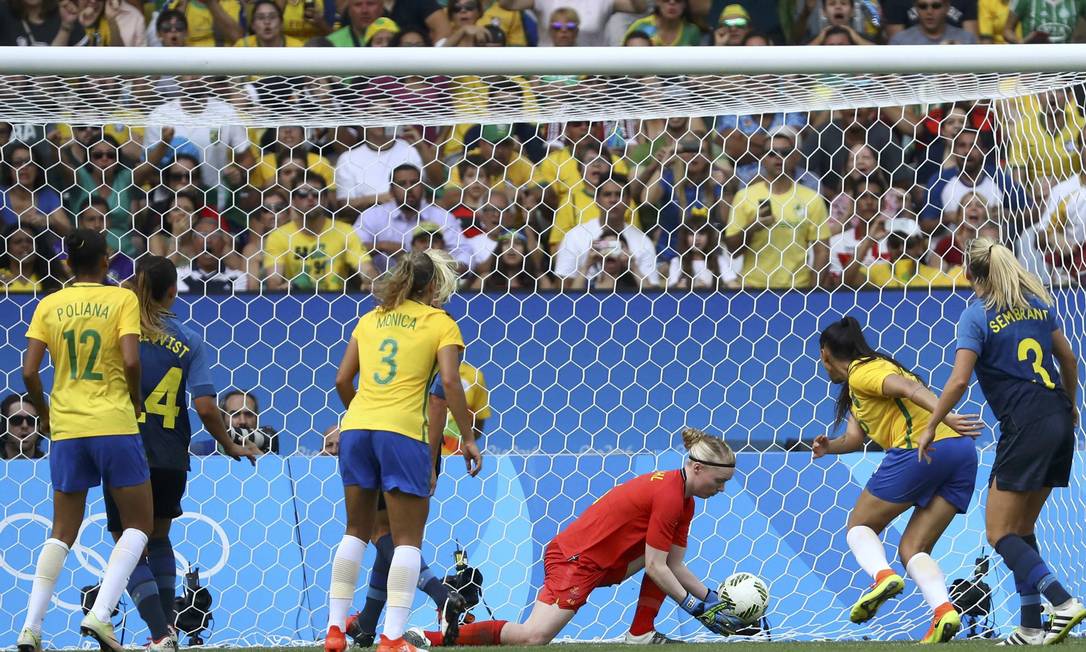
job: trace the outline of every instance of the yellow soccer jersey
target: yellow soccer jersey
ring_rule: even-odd
[[[428,441],[427,416],[430,385],[438,371],[436,353],[446,346],[464,347],[463,340],[456,322],[444,311],[409,300],[390,312],[377,308],[362,316],[351,335],[358,345],[360,367],[357,392],[341,424],[341,430],[375,430],[395,432],[424,442]]]
[[[233,47],[261,47],[255,36],[251,35],[247,35],[234,42]],[[304,47],[305,42],[299,39],[285,34],[284,39],[283,47]]]
[[[1054,133],[1042,125],[1042,111],[1040,102],[1035,95],[1010,101],[1011,126],[1007,137],[1008,164],[1014,167],[1024,168],[1028,175],[1026,181],[1042,177],[1052,177],[1056,180],[1062,180],[1082,172],[1081,155],[1078,146],[1079,139],[1086,128],[1086,118],[1071,100],[1065,107],[1066,122],[1058,132]]]
[[[882,288],[942,288],[967,287],[969,284],[962,267],[953,265],[946,273],[935,267],[924,264],[917,266],[913,260],[903,259],[896,262],[878,261],[867,268],[867,283]]]
[[[139,431],[125,376],[119,341],[123,335],[140,335],[139,305],[136,295],[127,289],[91,283],[76,283],[42,299],[35,310],[26,337],[45,342],[54,366],[54,380],[50,397],[52,437],[53,441],[96,436],[135,434]]]
[[[931,413],[907,399],[890,398],[883,394],[883,384],[887,376],[894,374],[915,380],[916,376],[881,358],[868,361],[856,360],[849,367],[848,381],[852,402],[851,412],[867,436],[885,449],[895,448],[912,449],[916,447],[915,440],[927,427]],[[940,424],[936,431],[936,441],[961,436],[944,424]]]
[[[772,214],[777,219],[772,227],[752,233],[743,256],[742,283],[747,288],[808,288],[813,286],[816,279],[807,264],[810,248],[816,241],[827,241],[830,235],[828,223],[828,205],[817,192],[796,183],[787,193],[771,194],[767,183],[759,181],[736,193],[731,219],[724,234],[729,237],[739,235],[756,220],[761,202],[769,198]]]
[[[204,47],[229,46],[229,42],[223,42],[223,35],[215,31],[213,16],[208,6],[199,0],[188,0],[184,5],[178,0],[171,0],[166,6],[171,9],[182,9],[187,19],[189,35],[187,45],[191,47]],[[220,5],[225,13],[235,22],[241,23],[242,10],[239,0],[220,0]]]
[[[264,247],[265,251],[264,264],[266,273],[277,267],[283,277],[300,289],[317,289],[321,291],[339,291],[343,289],[345,279],[351,276],[369,260],[356,234],[348,225],[328,219],[324,231],[317,237],[292,222],[285,224],[268,234]]]
[[[321,35],[312,23],[305,20],[305,5],[304,0],[286,0],[283,10],[283,32],[286,36],[299,40],[303,45],[306,40]],[[325,16],[325,0],[315,0],[314,7],[317,16]]]
[[[491,411],[489,405],[489,394],[483,373],[466,362],[461,362],[459,373],[465,392],[467,407],[477,421],[485,420],[491,417]],[[443,440],[442,453],[446,455],[458,453],[461,434],[450,410],[447,414]]]

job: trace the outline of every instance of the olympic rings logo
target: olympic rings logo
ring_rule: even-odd
[[[88,527],[106,519],[105,513],[98,513],[85,518],[80,528],[71,552],[78,561],[81,568],[99,577],[104,573],[107,560],[92,548],[81,544],[80,540]],[[185,521],[204,523],[212,530],[214,538],[219,540],[221,553],[217,561],[212,565],[201,568],[201,577],[210,578],[225,568],[230,554],[230,542],[224,528],[215,520],[201,513],[186,513],[174,520],[175,524]],[[53,524],[47,517],[37,514],[23,512],[9,515],[0,520],[0,540],[7,540],[2,536],[7,527],[24,523],[40,524],[47,533]],[[0,547],[0,569],[19,580],[32,582],[35,574],[14,568],[4,557],[4,549]],[[178,563],[179,574],[187,571],[191,563],[175,547],[174,556]],[[55,595],[54,602],[62,608],[72,611],[81,610],[81,604],[65,602]],[[44,537],[35,541],[35,545],[44,541]]]

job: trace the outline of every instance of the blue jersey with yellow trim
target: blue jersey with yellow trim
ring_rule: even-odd
[[[957,328],[957,349],[972,350],[978,357],[975,372],[986,399],[999,420],[1030,410],[1032,399],[1038,391],[1062,392],[1059,374],[1052,355],[1052,335],[1059,327],[1054,308],[1031,296],[1029,307],[1000,311],[986,309],[982,301],[976,299],[963,311]]]
[[[163,336],[152,341],[141,336],[140,355],[142,369],[141,387],[144,398],[144,409],[139,426],[151,468],[188,470],[189,446],[192,434],[189,418],[185,388],[193,397],[216,396],[204,344],[197,334],[172,317],[167,319]]]

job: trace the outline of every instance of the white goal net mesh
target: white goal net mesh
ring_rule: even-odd
[[[26,326],[37,299],[67,280],[59,238],[76,226],[104,229],[114,253],[111,278],[122,281],[146,252],[170,257],[179,267],[181,297],[175,309],[207,342],[217,389],[250,391],[254,400],[225,395],[223,407],[234,422],[267,426],[272,448],[253,469],[217,456],[206,432],[196,435],[185,510],[172,535],[181,572],[197,567],[213,598],[207,643],[273,646],[322,637],[331,559],[344,525],[332,430],[342,412],[332,380],[354,319],[370,307],[369,284],[401,251],[440,246],[463,265],[461,288],[448,305],[467,341],[464,383],[484,428],[485,473],[468,479],[458,459],[449,459],[432,507],[423,554],[439,577],[450,571],[459,545],[485,580],[476,618],[522,619],[542,584],[542,546],[608,488],[637,474],[681,464],[679,432],[685,424],[723,433],[739,453],[739,471],[725,494],[697,507],[687,562],[710,585],[741,569],[763,577],[773,595],[764,634],[776,639],[919,638],[930,618],[913,586],[868,626],[850,625],[846,611],[868,582],[848,553],[843,531],[849,510],[882,456],[878,450],[812,462],[806,443],[831,428],[834,388],[818,365],[817,334],[846,313],[863,322],[871,341],[939,388],[949,375],[957,320],[970,295],[961,267],[964,245],[979,234],[1000,238],[1054,288],[1065,331],[1080,357],[1086,324],[1086,195],[1082,182],[1086,79],[1081,73],[879,75],[441,76],[0,76],[0,395],[19,394]],[[18,400],[5,404],[4,462],[0,467],[0,632],[18,632],[51,510],[47,450]],[[1012,578],[996,558],[985,573],[983,496],[998,430],[987,409],[978,486],[970,512],[955,519],[933,552],[948,576],[990,586],[967,618],[967,632],[1007,631],[1018,619]],[[1045,558],[1074,594],[1086,594],[1086,470],[1077,456],[1071,488],[1054,492],[1038,532]],[[93,491],[87,521],[43,630],[47,646],[75,646],[80,587],[94,584],[108,554],[100,495]],[[634,580],[597,591],[560,636],[579,640],[619,638],[627,630],[639,588]],[[656,629],[688,640],[702,634],[667,603]],[[132,605],[121,605],[126,642],[147,636]],[[413,624],[433,626],[435,611],[420,592]],[[885,540],[895,545],[905,522],[889,526]],[[966,403],[980,409],[976,387]]]

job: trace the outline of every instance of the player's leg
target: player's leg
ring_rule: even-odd
[[[87,438],[88,451],[101,473],[104,487],[116,505],[120,517],[122,532],[114,547],[106,566],[95,602],[80,624],[81,633],[96,638],[103,650],[123,650],[114,634],[110,618],[139,559],[143,556],[153,525],[153,508],[149,469],[142,439],[139,435]]]
[[[17,641],[18,652],[41,652],[41,626],[54,592],[57,579],[69,551],[75,541],[84,516],[86,499],[86,490],[66,492],[58,489],[54,491],[52,532],[50,538],[46,540],[37,558],[35,573],[24,624]],[[50,462],[52,467],[56,456],[55,452],[61,442],[55,442],[54,455]]]
[[[895,518],[912,506],[908,503],[889,502],[875,496],[868,488],[861,493],[849,517],[846,538],[851,551],[862,569],[873,578],[874,584],[854,605],[850,611],[850,620],[855,623],[862,623],[873,617],[881,605],[901,592],[904,587],[904,580],[891,569],[879,533]]]
[[[158,587],[145,555],[141,555],[127,582],[127,590],[141,617],[151,633],[151,646],[156,650],[164,647],[175,648],[176,644],[170,640],[170,633],[158,593]],[[116,543],[120,540],[123,528],[119,510],[109,491],[104,494],[108,530]],[[152,476],[152,494],[154,494],[154,476]]]
[[[384,492],[389,509],[391,535],[395,546],[388,572],[386,613],[382,636],[382,640],[395,641],[402,638],[414,598],[421,568],[421,545],[425,523],[429,512],[429,497],[411,494],[398,490]]]
[[[646,644],[657,644],[682,643],[682,641],[668,637],[655,631],[654,623],[666,595],[646,574],[642,579],[639,596],[631,626],[624,638],[624,643],[637,645]],[[622,579],[626,579],[643,570],[645,564],[643,555],[629,564]]]
[[[362,610],[346,620],[346,632],[360,647],[370,647],[375,639],[378,620],[387,600],[387,577],[394,549],[389,530],[388,513],[383,496],[378,494],[378,506],[370,542],[375,546],[375,558],[370,571],[367,596]]]
[[[994,478],[989,490],[986,514],[986,532],[989,544],[993,546],[1014,574],[1016,586],[1021,585],[1020,594],[1031,586],[1054,606],[1053,621],[1050,633],[1045,639],[1045,643],[1054,643],[1064,639],[1074,626],[1086,619],[1086,608],[1079,601],[1072,597],[1049,569],[1037,550],[1035,537],[1023,536],[1019,533],[1027,530],[1031,532],[1050,489],[1044,488],[1027,491],[1016,491],[999,488],[999,480]]]
[[[345,533],[336,550],[332,563],[332,574],[329,592],[329,615],[325,646],[326,652],[343,652],[347,646],[345,632],[347,616],[356,587],[366,543],[371,536],[376,511],[380,472],[380,465],[373,451],[373,433],[365,430],[348,430],[341,433],[339,456],[339,468],[344,486],[346,517]]]
[[[421,568],[421,546],[426,520],[428,516],[432,473],[432,460],[428,444],[395,433],[377,432],[374,436],[374,451],[380,461],[381,485],[388,508],[390,530],[395,547],[389,569],[387,583],[387,599],[384,623],[378,650],[414,650],[411,645],[403,641],[403,635],[413,602]]]
[[[899,556],[909,575],[919,587],[925,600],[934,613],[932,626],[920,642],[925,643],[946,642],[953,638],[960,628],[960,617],[950,602],[944,573],[930,554],[935,544],[960,510],[941,495],[936,495],[925,505],[915,509],[902,535],[899,545]]]
[[[155,579],[160,603],[168,624],[172,625],[175,621],[176,607],[177,566],[170,536],[170,532],[173,518],[155,518],[154,529],[148,543],[147,552],[147,563]]]

